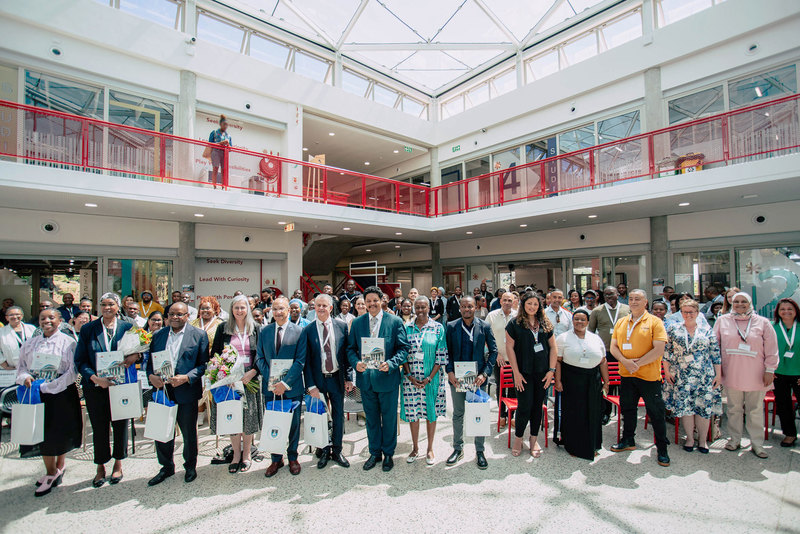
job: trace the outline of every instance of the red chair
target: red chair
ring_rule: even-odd
[[[502,366],[500,373],[499,396],[499,402],[506,406],[508,421],[508,447],[511,448],[511,421],[514,413],[517,409],[518,405],[518,399],[505,397],[503,393],[506,389],[515,387],[511,365]],[[546,402],[542,405],[542,416],[545,439],[545,447],[548,447],[549,439],[548,433],[549,425],[549,421]],[[500,412],[498,409],[498,416],[497,431],[500,432]]]
[[[764,421],[765,433],[764,437],[767,441],[772,428],[775,424],[776,414],[775,398],[774,391],[771,390],[766,392],[764,399]],[[792,395],[792,399],[793,413],[797,402],[796,396]],[[772,412],[771,425],[769,422],[769,409],[770,403],[772,406]]]

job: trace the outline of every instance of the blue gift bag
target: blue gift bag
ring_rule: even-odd
[[[39,379],[32,382],[30,389],[23,385],[19,385],[17,389],[17,399],[20,404],[42,404],[40,387],[46,381],[42,379]]]
[[[237,392],[230,386],[221,386],[211,390],[215,402],[219,403],[232,400],[239,400],[242,396]]]
[[[152,402],[155,403],[164,405],[168,407],[176,406],[175,402],[171,401],[167,396],[165,390],[161,390],[156,390],[152,397]]]
[[[125,383],[134,383],[138,382],[138,377],[137,370],[135,365],[131,365],[125,369]]]
[[[466,401],[474,403],[487,403],[491,400],[489,394],[479,388],[475,391],[466,391]]]
[[[293,412],[300,405],[300,401],[295,401],[288,399],[282,400],[276,400],[270,401],[266,403],[265,409],[269,411],[288,412]]]
[[[306,410],[308,413],[325,414],[327,411],[326,403],[321,400],[310,395],[306,395],[305,398]]]

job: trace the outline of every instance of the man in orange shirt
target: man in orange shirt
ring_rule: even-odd
[[[643,290],[637,289],[629,292],[630,315],[619,320],[614,329],[610,347],[611,354],[620,362],[619,372],[621,377],[620,396],[620,407],[623,419],[623,432],[621,441],[610,448],[614,452],[636,449],[634,437],[637,423],[637,411],[639,399],[643,399],[655,434],[658,464],[665,467],[671,465],[667,450],[668,441],[666,435],[665,408],[662,392],[661,362],[667,340],[667,334],[661,320],[647,312],[647,295]]]

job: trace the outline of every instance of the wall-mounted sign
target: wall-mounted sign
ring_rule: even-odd
[[[290,232],[294,230],[295,228],[295,224],[293,223],[289,223],[284,226],[284,231],[286,232]]]

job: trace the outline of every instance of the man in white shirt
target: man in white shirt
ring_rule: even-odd
[[[506,355],[506,335],[505,331],[506,327],[517,315],[513,309],[514,297],[512,293],[508,292],[504,292],[500,297],[500,308],[489,313],[486,318],[486,322],[490,325],[496,342],[498,354],[494,371],[494,375],[497,387],[497,396],[500,407],[500,427],[502,428],[506,426],[507,410],[503,404],[499,403],[500,389],[500,370],[503,366],[508,364],[508,359]],[[516,388],[508,388],[504,395],[506,398],[516,398]]]
[[[125,312],[126,314],[126,321],[133,323],[136,327],[143,328],[147,321],[147,319],[139,315],[139,306],[137,302],[130,300],[126,306]]]
[[[184,292],[182,295],[182,301],[187,305],[189,316],[189,321],[194,321],[197,317],[197,309],[189,304],[192,300],[192,294],[188,292]]]
[[[545,314],[553,326],[554,330],[554,336],[556,337],[561,334],[568,331],[572,328],[572,314],[567,310],[562,307],[564,299],[563,292],[559,289],[554,289],[550,294],[550,304],[545,309]]]

